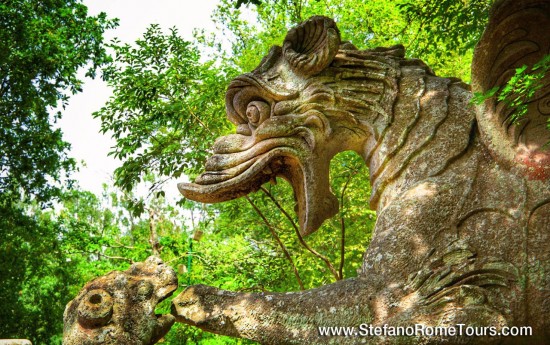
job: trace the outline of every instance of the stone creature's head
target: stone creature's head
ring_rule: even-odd
[[[193,200],[210,203],[234,199],[256,190],[264,183],[279,176],[289,181],[293,187],[297,204],[297,211],[302,234],[306,235],[318,229],[324,220],[338,212],[338,201],[331,191],[329,181],[329,166],[331,158],[340,151],[352,150],[363,154],[369,145],[374,145],[381,131],[390,122],[391,106],[397,89],[395,78],[399,70],[398,58],[403,56],[403,46],[380,50],[359,51],[349,43],[341,43],[339,31],[333,20],[325,17],[313,17],[288,32],[282,47],[274,46],[255,70],[238,77],[230,83],[226,96],[227,117],[237,126],[237,133],[219,138],[213,147],[214,155],[207,160],[205,172],[196,179],[195,183],[183,183],[178,186],[184,196]]]
[[[177,288],[177,277],[174,271],[158,258],[152,256],[142,263],[135,263],[127,270],[123,272],[113,271],[86,284],[75,299],[68,303],[64,315],[64,335],[63,344],[68,345],[105,344],[154,344],[167,333],[175,321],[174,315],[155,315],[155,308],[159,302],[170,296]]]

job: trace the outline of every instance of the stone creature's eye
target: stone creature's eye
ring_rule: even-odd
[[[247,107],[246,114],[249,124],[255,127],[259,125],[269,117],[271,109],[269,104],[265,102],[261,101],[251,101]]]
[[[102,289],[95,289],[87,292],[85,296],[82,299],[78,308],[78,322],[83,326],[87,328],[94,328],[104,326],[110,321],[113,311],[113,300],[111,295],[106,291]]]
[[[141,300],[146,300],[150,299],[154,291],[154,287],[152,283],[148,281],[142,281],[138,284],[136,292],[136,299]]]

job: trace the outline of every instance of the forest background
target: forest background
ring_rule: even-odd
[[[236,291],[291,291],[312,288],[356,275],[377,216],[367,208],[369,196],[368,169],[355,153],[340,153],[331,163],[331,186],[341,203],[340,213],[307,239],[299,236],[290,185],[274,181],[248,197],[216,205],[199,204],[186,199],[167,199],[162,186],[193,177],[201,171],[215,137],[235,131],[224,114],[224,92],[231,78],[254,69],[273,44],[281,45],[288,29],[313,15],[325,15],[336,19],[343,38],[363,49],[404,44],[407,57],[423,59],[437,75],[458,77],[469,83],[472,52],[487,19],[490,0],[221,0],[211,16],[215,32],[196,30],[192,40],[184,40],[176,29],[152,24],[136,42],[105,41],[104,34],[118,25],[108,12],[92,16],[80,0],[5,0],[0,7],[0,338],[28,338],[35,344],[61,344],[63,309],[87,281],[113,270],[120,270],[155,253],[177,270],[180,286],[174,297],[187,286],[200,283]],[[93,116],[101,121],[101,131],[115,139],[111,155],[121,163],[100,195],[81,189],[71,175],[79,168],[57,124],[72,96],[82,91],[82,70],[87,78],[103,78],[112,89],[112,95],[101,109],[88,109],[77,116]],[[163,344],[249,344],[253,342],[214,335],[177,323],[163,340]],[[158,313],[169,313],[169,299],[159,306]],[[192,10],[192,4],[182,4],[182,9]]]

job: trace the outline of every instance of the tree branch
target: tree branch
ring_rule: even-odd
[[[324,256],[312,248],[306,243],[301,234],[298,227],[292,218],[276,200],[271,193],[262,186],[260,189],[273,201],[276,206],[285,216],[290,222],[293,227],[301,245],[305,248],[315,256],[322,260],[327,266],[330,271],[336,280],[340,280],[338,273],[327,257]]]
[[[114,260],[120,260],[128,262],[132,264],[135,262],[131,259],[123,257],[117,256],[110,256],[99,252],[79,251],[77,252],[68,252],[65,254],[70,255],[83,254],[96,255],[99,257],[103,257],[107,259]]]
[[[357,172],[356,172],[349,175],[347,180],[344,186],[343,186],[340,198],[341,198],[340,203],[340,210],[341,232],[341,241],[340,256],[340,260],[339,271],[338,269],[340,279],[343,279],[343,269],[345,261],[345,222],[343,210],[344,210],[344,198],[346,190],[350,182],[353,177]]]
[[[282,250],[285,256],[290,263],[301,290],[305,290],[304,286],[300,277],[297,269],[286,247],[280,239],[273,227],[267,219],[259,209],[252,201],[248,196],[245,196],[246,199],[251,205],[269,229],[272,235],[278,243]]]

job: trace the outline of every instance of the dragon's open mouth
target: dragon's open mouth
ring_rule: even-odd
[[[328,175],[328,161],[319,159],[311,151],[311,147],[303,138],[287,137],[271,138],[252,145],[243,145],[245,149],[237,150],[230,142],[235,138],[227,137],[218,142],[215,146],[216,153],[209,159],[206,165],[206,171],[197,178],[194,183],[178,183],[179,190],[185,197],[199,202],[214,203],[230,200],[246,195],[259,189],[261,185],[280,175],[292,185],[297,203],[297,211],[302,234],[306,235],[318,229],[324,220],[334,215],[338,210],[338,201],[330,190]]]
[[[278,176],[288,176],[289,168],[285,163],[285,157],[300,157],[300,142],[291,138],[280,138],[286,140],[285,144],[281,146],[281,140],[271,139],[244,151],[227,154],[216,154],[209,159],[206,166],[207,170],[195,179],[195,183],[178,183],[179,190],[185,197],[196,201],[208,203],[216,203],[234,199],[258,190],[261,185]],[[294,146],[289,146],[289,140]]]

